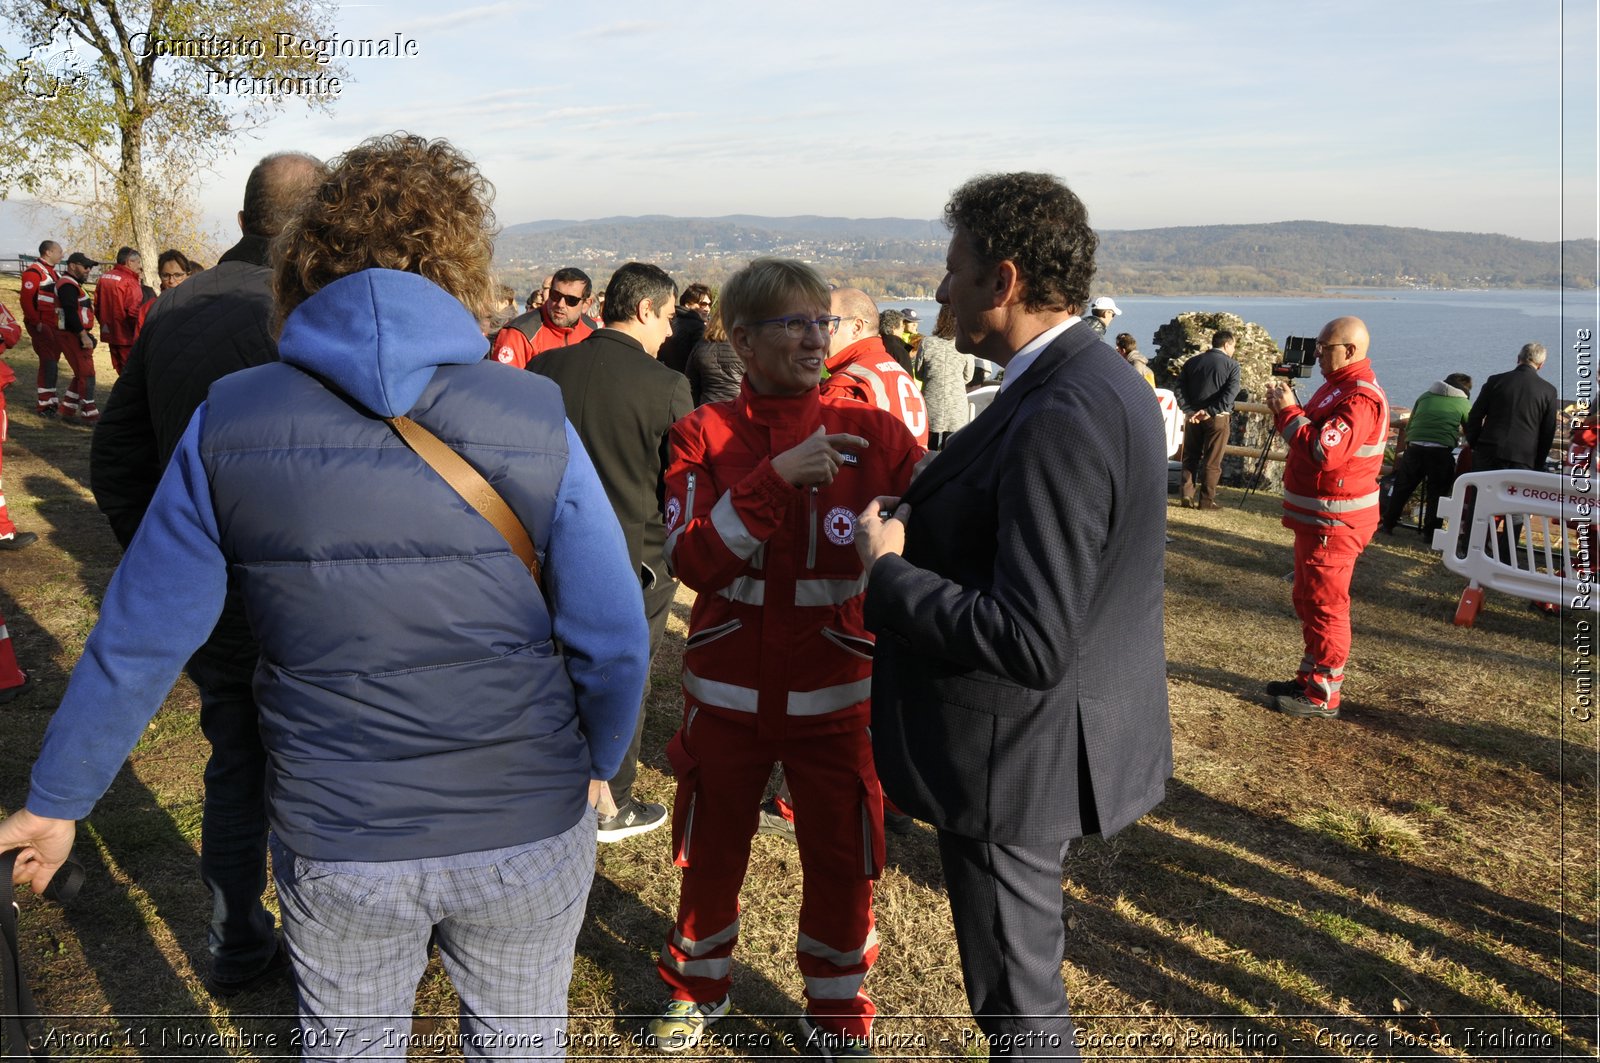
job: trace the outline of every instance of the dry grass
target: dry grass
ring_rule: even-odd
[[[1267,497],[1237,508],[1214,513],[1170,510],[1167,645],[1178,771],[1165,804],[1121,836],[1076,846],[1063,883],[1069,946],[1064,974],[1090,1058],[1546,1058],[1593,1053],[1596,974],[1595,726],[1562,710],[1562,626],[1492,594],[1475,630],[1450,625],[1459,584],[1408,539],[1376,543],[1355,575],[1355,647],[1340,721],[1289,720],[1266,710],[1260,683],[1286,675],[1301,653],[1286,582],[1290,541]],[[182,1054],[283,1055],[291,1027],[289,993],[273,989],[221,1006],[201,989],[207,904],[195,863],[202,748],[192,688],[182,681],[79,838],[91,882],[69,907],[23,902],[23,946],[40,1004],[79,1045],[71,1054],[168,1058]],[[5,448],[7,496],[18,524],[42,534],[38,547],[0,557],[0,605],[40,691],[0,711],[0,805],[13,809],[26,793],[26,770],[87,631],[118,553],[86,490],[87,431],[40,421],[26,410],[32,358],[25,347],[8,355],[23,381],[12,393],[12,438]],[[572,985],[574,1058],[645,1055],[632,1040],[663,996],[652,963],[675,909],[677,880],[662,832],[602,848]],[[867,986],[879,1005],[885,1056],[981,1057],[965,1003],[932,834],[921,829],[894,837],[876,905],[883,951]],[[737,1011],[704,1046],[704,1058],[791,1057],[800,986],[792,957],[800,873],[794,849],[773,838],[756,839],[733,989]],[[661,802],[673,791],[660,753],[678,715],[675,679],[689,596],[684,593],[656,668],[640,793]],[[420,989],[418,1009],[441,1035],[453,1029],[454,996],[436,964]]]

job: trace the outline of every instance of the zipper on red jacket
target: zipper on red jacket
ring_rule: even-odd
[[[816,504],[818,489],[814,484],[810,489],[808,498],[809,518],[809,541],[806,566],[809,570],[815,568],[817,541],[817,523]]]

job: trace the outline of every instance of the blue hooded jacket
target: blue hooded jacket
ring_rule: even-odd
[[[613,511],[550,382],[485,360],[478,324],[457,300],[417,275],[375,268],[339,279],[291,313],[279,342],[281,361],[220,379],[191,423],[111,587],[35,770],[28,807],[39,815],[79,819],[97,800],[219,612],[230,566],[237,576],[261,653],[255,685],[271,767],[269,795],[273,828],[289,849],[310,859],[379,861],[444,856],[510,846],[560,834],[585,814],[586,780],[614,775],[632,734],[646,675],[648,642],[641,597]],[[380,420],[404,412],[467,459],[512,505],[545,561],[547,602],[502,537]]]

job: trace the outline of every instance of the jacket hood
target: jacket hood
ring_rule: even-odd
[[[1436,381],[1429,387],[1429,392],[1433,394],[1444,396],[1464,399],[1469,397],[1466,392],[1454,387],[1443,381]]]
[[[292,311],[285,323],[278,345],[281,360],[306,370],[334,384],[367,409],[385,418],[403,414],[415,405],[439,365],[471,363],[485,358],[487,343],[474,316],[459,301],[431,281],[409,272],[372,268],[343,277],[319,290]]]

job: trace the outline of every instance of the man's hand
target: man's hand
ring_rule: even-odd
[[[1188,419],[1188,423],[1193,424],[1197,424],[1202,423],[1210,419],[1211,415],[1205,410],[1199,410],[1192,414]]]
[[[869,571],[879,558],[888,554],[900,555],[904,551],[906,526],[910,513],[910,506],[900,503],[899,496],[878,496],[857,516],[854,543],[865,568]],[[892,511],[892,516],[884,516]]]
[[[20,847],[24,850],[14,865],[13,883],[30,885],[35,893],[42,893],[56,872],[68,860],[75,835],[75,821],[40,817],[24,809],[0,822],[0,853]]]
[[[1269,386],[1266,396],[1266,403],[1276,417],[1282,410],[1295,403],[1296,399],[1292,387],[1282,380],[1273,380]]]
[[[846,454],[840,448],[863,449],[869,445],[866,439],[845,433],[827,434],[825,427],[819,426],[815,433],[798,445],[772,458],[772,468],[789,483],[797,487],[831,484]]]
[[[95,342],[93,335],[86,331],[78,333],[80,346],[85,349],[93,349]]]

